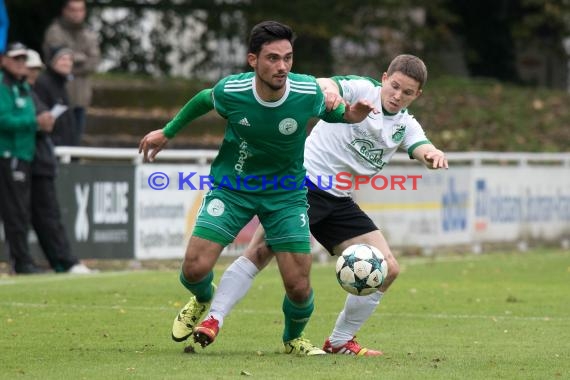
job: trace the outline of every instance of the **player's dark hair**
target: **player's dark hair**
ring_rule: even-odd
[[[419,58],[413,55],[403,54],[404,55],[399,55],[393,59],[389,66],[387,71],[387,75],[389,76],[396,72],[400,72],[405,75],[419,82],[419,88],[421,89],[425,84],[427,80],[427,70],[426,66],[423,61]]]
[[[72,3],[77,2],[81,2],[86,4],[86,0],[64,0],[63,2],[62,9],[64,9],[69,5]]]
[[[291,28],[284,24],[274,21],[263,21],[252,28],[249,39],[248,48],[248,53],[252,53],[256,55],[260,52],[264,44],[279,40],[288,40],[293,45],[295,36]]]

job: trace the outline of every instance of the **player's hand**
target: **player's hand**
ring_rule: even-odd
[[[323,93],[327,113],[335,109],[341,104],[346,104],[346,103],[340,94],[339,88],[337,84],[333,80],[329,78],[317,78],[317,82]]]
[[[340,104],[345,104],[345,102],[338,92],[324,90],[323,92],[325,99],[326,111],[329,112],[336,109]]]
[[[361,121],[365,119],[371,111],[375,114],[379,113],[379,110],[376,109],[372,103],[366,100],[360,100],[353,104],[346,104],[345,112],[344,116],[344,120],[350,123],[356,123]]]
[[[445,155],[441,150],[437,149],[436,150],[432,150],[428,152],[424,155],[425,160],[429,163],[431,163],[431,167],[432,169],[436,169],[443,168],[448,169],[448,161]]]
[[[143,162],[153,162],[157,154],[164,148],[168,141],[168,138],[165,137],[162,129],[158,129],[150,132],[142,138],[139,144],[139,155],[142,151],[143,155]]]

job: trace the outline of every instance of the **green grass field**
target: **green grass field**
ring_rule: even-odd
[[[282,328],[282,285],[276,266],[271,266],[258,276],[251,291],[227,319],[216,342],[204,350],[198,347],[193,354],[183,352],[184,345],[170,340],[171,321],[188,296],[178,281],[176,271],[147,271],[105,272],[90,276],[45,275],[0,278],[0,379],[227,379],[245,377],[264,379],[536,379],[570,379],[570,252],[542,250],[525,253],[473,255],[436,258],[401,258],[402,274],[358,336],[361,344],[386,351],[384,356],[372,358],[331,355],[316,357],[293,357],[279,353]],[[305,334],[319,346],[331,330],[346,294],[335,281],[333,264],[315,264],[312,269],[317,306]],[[225,266],[220,266],[215,274],[218,279]]]

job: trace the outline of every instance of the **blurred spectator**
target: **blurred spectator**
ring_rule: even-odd
[[[32,49],[28,49],[27,52],[26,64],[27,70],[26,78],[28,83],[32,86],[41,72],[43,70],[44,66],[39,53]]]
[[[10,261],[15,272],[24,274],[41,272],[30,255],[27,237],[30,217],[30,178],[31,162],[34,155],[36,130],[39,126],[48,124],[51,120],[44,114],[36,117],[36,111],[31,93],[31,89],[25,79],[26,70],[27,47],[20,43],[12,43],[7,46],[6,52],[2,59],[2,67],[0,74],[0,214],[4,223],[4,228]]]
[[[40,99],[51,111],[56,105],[62,109],[67,108],[57,119],[51,135],[51,139],[56,146],[72,146],[77,145],[77,135],[76,120],[70,106],[70,101],[68,93],[66,89],[66,85],[71,75],[73,64],[73,51],[66,47],[51,48],[46,58],[47,69],[41,73],[34,85],[34,91]]]
[[[7,39],[9,24],[9,20],[4,0],[0,0],[0,55],[3,54],[6,48]]]
[[[57,172],[57,163],[53,143],[50,136],[53,128],[68,128],[74,126],[75,119],[70,111],[66,111],[55,120],[55,125],[40,127],[36,133],[36,149],[31,168],[31,221],[39,243],[50,265],[55,272],[65,272],[79,274],[87,274],[93,272],[73,255],[61,217],[60,209],[56,192],[55,179]],[[43,64],[38,53],[33,50],[28,50],[26,65],[28,69],[27,79],[29,84],[40,91],[35,91],[34,97],[37,113],[53,110],[55,105],[68,105],[65,84],[71,71],[71,51],[67,49],[59,49],[55,54],[45,72],[42,72]],[[62,126],[66,119],[73,124],[69,126]]]
[[[61,17],[55,20],[48,28],[45,33],[43,47],[44,57],[49,56],[52,49],[62,46],[66,46],[73,50],[73,80],[69,82],[68,87],[71,102],[76,120],[76,125],[78,129],[76,145],[80,145],[85,125],[86,111],[91,102],[92,92],[92,87],[89,77],[95,71],[100,60],[100,53],[98,37],[85,23],[86,13],[86,4],[84,0],[66,0],[62,9]]]

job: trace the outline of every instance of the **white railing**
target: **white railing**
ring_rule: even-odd
[[[110,148],[88,147],[74,147],[60,146],[55,148],[55,152],[61,163],[67,163],[71,162],[72,158],[82,158],[108,160],[128,160],[136,164],[142,163],[143,156],[139,153],[137,148]],[[185,160],[189,160],[201,164],[205,164],[215,158],[217,151],[213,150],[198,149],[194,150],[164,149],[157,158],[157,162],[167,162]]]
[[[570,167],[570,152],[562,153],[498,152],[451,152],[447,154],[449,162],[465,163],[475,166],[490,164],[513,165],[521,166],[547,163]],[[69,163],[74,158],[82,158],[108,160],[128,160],[136,164],[142,163],[142,156],[136,148],[110,148],[88,147],[61,147],[56,147],[56,153],[61,163]],[[201,164],[205,164],[212,161],[217,154],[218,150],[202,149],[164,149],[157,157],[156,162],[168,162],[186,160]],[[391,162],[400,164],[413,163],[404,152],[394,156]]]

